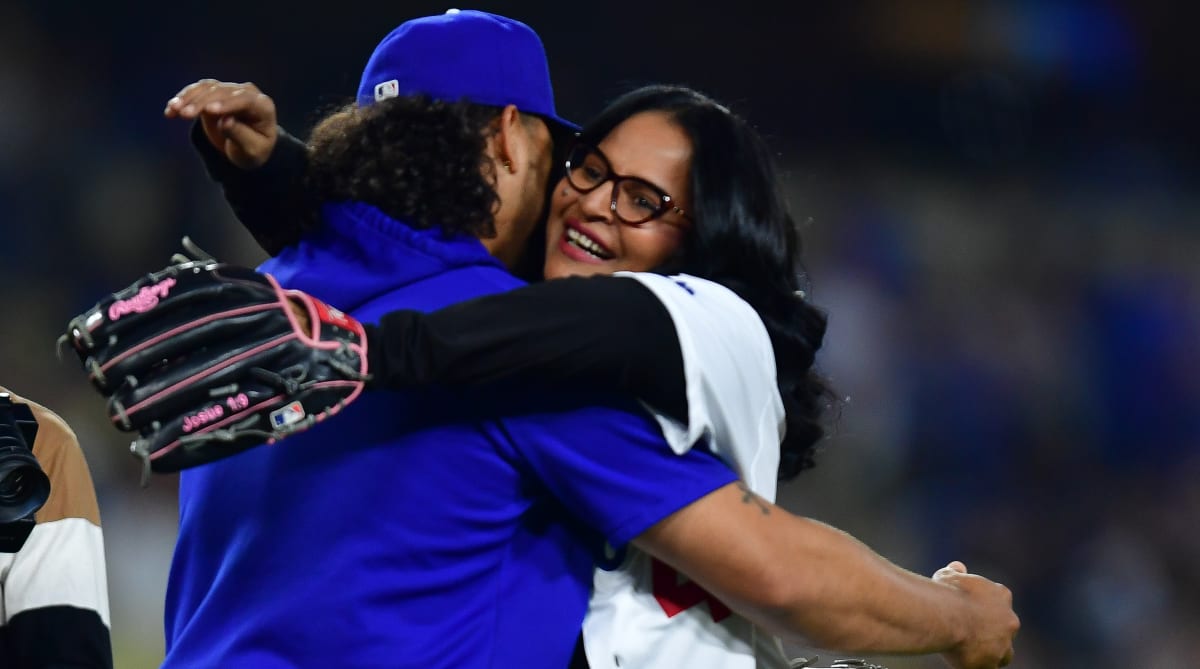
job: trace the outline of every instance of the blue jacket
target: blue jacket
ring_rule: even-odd
[[[486,399],[447,390],[367,393],[335,418],[269,447],[260,447],[182,474],[180,484],[180,533],[171,570],[166,606],[167,667],[421,667],[565,668],[587,606],[595,550],[605,541],[619,547],[664,517],[735,478],[731,471],[700,448],[682,457],[671,453],[655,424],[628,400],[593,394],[510,387],[490,390]],[[288,287],[303,289],[369,323],[397,308],[431,309],[521,285],[473,238],[446,239],[440,232],[414,230],[363,204],[326,205],[323,230],[261,266]]]

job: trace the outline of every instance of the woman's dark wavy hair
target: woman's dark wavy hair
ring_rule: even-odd
[[[640,88],[619,97],[585,128],[579,139],[594,145],[630,116],[647,111],[664,111],[690,138],[693,150],[690,177],[691,200],[688,211],[694,222],[679,254],[660,270],[667,273],[684,272],[714,281],[730,288],[757,311],[771,337],[777,368],[777,381],[786,412],[786,435],[781,445],[780,480],[788,480],[814,464],[815,447],[825,432],[821,414],[832,404],[832,391],[814,369],[814,360],[826,334],[826,315],[801,296],[803,269],[800,263],[801,244],[798,229],[787,208],[771,151],[760,134],[741,118],[703,94],[687,87],[655,85]]]
[[[308,197],[317,202],[354,200],[374,205],[390,216],[421,230],[440,226],[450,236],[462,234],[480,237],[495,236],[494,215],[500,201],[495,190],[491,162],[486,159],[485,143],[490,132],[489,123],[500,113],[500,109],[463,102],[448,103],[421,96],[391,98],[362,107],[352,103],[326,116],[313,129],[310,140],[310,160],[304,179]]]

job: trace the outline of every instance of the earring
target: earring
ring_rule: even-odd
[[[564,196],[565,196],[569,195],[569,191],[568,189],[563,189],[562,194]]]
[[[511,174],[515,173],[514,172],[511,161],[505,160],[503,163],[504,168]]]

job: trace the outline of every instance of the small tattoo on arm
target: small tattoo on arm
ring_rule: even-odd
[[[739,481],[737,485],[739,489],[743,492],[743,503],[757,505],[765,516],[770,514],[770,508],[767,502],[748,488],[744,482]]]

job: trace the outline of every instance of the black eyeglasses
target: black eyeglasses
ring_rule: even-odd
[[[610,209],[619,220],[630,225],[640,225],[659,217],[668,212],[674,212],[686,219],[691,220],[683,210],[673,204],[673,198],[657,186],[641,178],[614,174],[606,156],[596,147],[578,142],[569,150],[566,162],[566,177],[571,186],[581,193],[589,193],[608,181],[612,181],[613,189]]]

